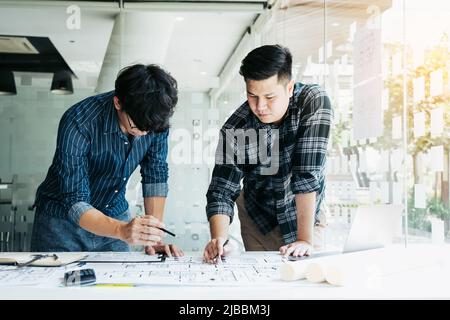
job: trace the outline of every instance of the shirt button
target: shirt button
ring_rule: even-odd
[[[124,176],[123,180],[126,181],[126,178]]]
[[[107,208],[110,206],[108,205],[104,206]]]
[[[113,191],[116,193],[118,193],[118,190]]]
[[[129,142],[125,142],[125,145],[129,144],[127,143]]]

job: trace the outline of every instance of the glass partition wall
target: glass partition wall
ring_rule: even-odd
[[[67,108],[86,97],[112,89],[115,76],[120,68],[135,61],[137,53],[146,53],[148,63],[159,63],[174,73],[180,85],[180,100],[173,119],[169,143],[170,192],[167,200],[165,222],[179,236],[176,243],[191,251],[202,250],[210,235],[205,213],[206,192],[214,163],[214,153],[219,130],[224,122],[246,99],[245,84],[238,72],[241,60],[252,49],[264,44],[281,44],[289,47],[293,55],[293,74],[296,81],[323,86],[330,98],[335,113],[327,157],[327,187],[325,206],[328,225],[324,240],[325,249],[342,248],[357,210],[369,206],[391,205],[399,208],[401,214],[395,222],[397,242],[424,242],[441,243],[449,239],[450,210],[449,205],[449,148],[450,98],[449,23],[450,3],[445,0],[311,0],[268,0],[270,6],[251,12],[236,9],[220,12],[204,10],[168,10],[138,9],[120,11],[118,2],[110,1],[69,4],[63,1],[45,2],[36,1],[35,7],[16,3],[0,4],[0,35],[32,35],[49,39],[74,72],[72,95],[58,95],[51,92],[53,72],[14,72],[17,95],[0,97],[0,250],[26,250],[34,214],[30,208],[37,187],[42,181],[53,158],[59,119]],[[143,211],[139,173],[135,172],[127,186],[127,198],[133,215]],[[233,238],[241,242],[237,213],[231,230]],[[32,30],[24,21],[34,21]],[[211,39],[219,39],[211,49]]]
[[[400,242],[424,242],[441,243],[449,240],[449,157],[450,87],[449,76],[450,68],[448,40],[450,26],[446,17],[450,12],[450,5],[444,0],[434,0],[430,2],[395,0],[361,1],[357,0],[339,1],[324,0],[310,1],[291,1],[280,1],[260,24],[256,21],[246,43],[251,46],[278,43],[289,47],[294,57],[293,74],[298,82],[320,84],[328,93],[334,109],[334,121],[328,150],[326,208],[328,226],[324,242],[327,249],[342,248],[356,212],[365,207],[375,206],[380,208],[394,207],[400,212],[395,220],[395,241]],[[217,106],[225,120],[229,113],[231,100],[237,107],[245,98],[245,86],[240,76],[236,76],[216,99]]]

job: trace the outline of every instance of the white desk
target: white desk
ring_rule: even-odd
[[[312,299],[444,299],[450,298],[450,246],[415,245],[407,249],[401,248],[389,248],[390,252],[396,252],[395,264],[400,263],[405,252],[417,258],[419,263],[410,266],[389,274],[376,274],[376,270],[373,278],[368,278],[366,283],[357,283],[341,287],[337,287],[324,283],[316,284],[303,280],[288,282],[277,280],[269,284],[233,286],[166,285],[150,285],[135,287],[86,287],[10,286],[0,285],[0,299],[131,299],[210,300],[222,299],[227,300],[262,300],[293,299],[297,300]],[[387,249],[377,249],[358,254],[367,256],[368,260],[380,257],[380,263]],[[270,252],[257,252],[255,253],[243,253],[240,257],[270,256],[275,257],[278,253]],[[279,277],[279,271],[276,272],[275,277]]]

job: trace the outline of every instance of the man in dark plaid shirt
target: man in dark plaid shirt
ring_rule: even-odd
[[[320,208],[324,196],[325,180],[324,171],[329,133],[333,114],[329,99],[324,91],[319,86],[296,83],[291,79],[292,57],[288,49],[277,45],[267,45],[255,49],[248,54],[242,62],[240,72],[246,83],[247,101],[234,112],[221,129],[218,149],[216,153],[216,163],[207,195],[207,215],[211,230],[211,241],[205,246],[204,259],[209,262],[226,253],[225,243],[228,238],[228,228],[233,219],[235,201],[237,205],[241,226],[241,232],[246,250],[279,250],[281,254],[297,256],[308,255],[312,252],[315,229],[324,224]],[[243,191],[240,183],[243,178]]]

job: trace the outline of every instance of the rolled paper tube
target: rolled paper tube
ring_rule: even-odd
[[[341,267],[334,265],[330,265],[326,267],[325,278],[325,280],[330,284],[337,286],[344,286],[348,281],[348,276],[349,276],[348,272],[345,272]]]
[[[306,277],[307,280],[311,282],[317,283],[324,282],[326,278],[326,270],[327,266],[323,263],[316,262],[312,262],[307,265],[305,273]]]
[[[306,278],[305,277],[305,272],[307,264],[303,262],[286,262],[281,265],[280,272],[281,279],[285,281],[293,281]]]

